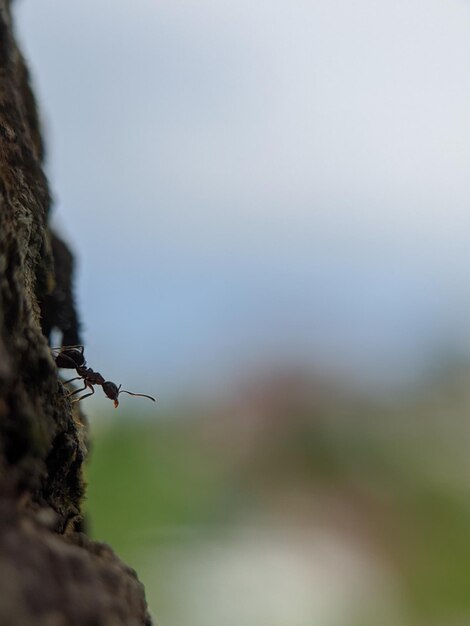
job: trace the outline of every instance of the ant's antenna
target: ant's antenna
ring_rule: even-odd
[[[152,401],[156,402],[156,400],[155,398],[151,396],[146,394],[136,393],[131,392],[124,390],[120,390],[119,393],[126,393],[130,395],[135,396],[145,397],[152,400]]]

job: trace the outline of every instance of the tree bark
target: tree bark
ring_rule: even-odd
[[[34,96],[31,90],[27,69],[14,37],[9,0],[0,0],[0,625],[5,626],[30,625],[53,626],[138,626],[150,624],[143,589],[134,572],[120,561],[108,546],[92,542],[83,531],[82,502],[85,490],[82,471],[88,448],[88,428],[77,404],[71,405],[60,379],[46,337],[55,326],[63,333],[63,344],[79,343],[79,329],[71,289],[72,257],[62,242],[51,234],[48,224],[51,200],[42,165],[44,151]]]

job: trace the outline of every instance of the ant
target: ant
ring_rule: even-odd
[[[84,345],[77,345],[73,346],[64,346],[60,348],[53,348],[52,351],[59,351],[54,357],[57,367],[67,369],[76,369],[78,376],[62,383],[67,384],[76,380],[84,380],[84,387],[73,391],[68,395],[70,397],[87,389],[92,390],[75,401],[80,401],[94,394],[95,392],[94,385],[98,385],[102,386],[104,392],[107,397],[114,401],[115,409],[119,404],[118,397],[121,393],[148,398],[155,402],[155,398],[149,395],[130,392],[122,389],[114,383],[110,381],[106,381],[101,374],[86,366],[86,361],[84,355]]]

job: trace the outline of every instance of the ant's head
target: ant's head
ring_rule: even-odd
[[[115,408],[117,408],[119,404],[118,397],[120,393],[124,393],[135,396],[145,397],[150,399],[155,402],[155,398],[151,396],[144,394],[139,394],[131,392],[125,390],[121,390],[121,385],[118,386],[114,383],[110,381],[105,381],[102,386],[103,390],[107,397],[113,400]]]
[[[117,408],[119,404],[118,398],[120,391],[121,385],[118,386],[114,383],[110,381],[105,381],[102,385],[103,390],[107,397],[114,401],[114,407]]]

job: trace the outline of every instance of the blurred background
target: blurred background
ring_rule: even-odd
[[[470,275],[470,124],[470,3],[463,0],[366,0],[178,1],[136,0],[66,3],[56,0],[22,0],[15,3],[18,34],[31,67],[48,139],[47,170],[55,197],[54,223],[79,258],[78,293],[88,364],[127,389],[159,396],[157,405],[125,395],[117,411],[99,392],[83,407],[93,416],[88,511],[93,537],[108,542],[138,571],[157,622],[166,626],[376,626],[450,626],[470,623]]]

